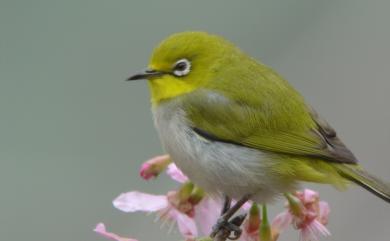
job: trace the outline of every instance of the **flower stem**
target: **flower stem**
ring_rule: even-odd
[[[262,206],[262,218],[260,226],[260,240],[263,241],[270,241],[272,240],[271,229],[268,219],[267,207],[264,203]]]

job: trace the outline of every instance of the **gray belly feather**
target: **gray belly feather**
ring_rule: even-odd
[[[208,192],[214,194],[225,194],[233,198],[239,198],[246,194],[250,194],[254,195],[254,200],[258,202],[267,202],[271,200],[279,194],[290,190],[294,187],[294,183],[287,183],[277,176],[273,174],[272,168],[275,162],[271,156],[258,150],[227,143],[215,141],[210,141],[200,136],[191,129],[186,118],[185,112],[176,103],[166,103],[154,109],[153,113],[155,120],[155,124],[164,148],[178,167],[197,185],[204,189]]]

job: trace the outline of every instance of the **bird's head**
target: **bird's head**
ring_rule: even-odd
[[[227,41],[220,37],[203,32],[184,32],[171,35],[160,43],[153,52],[147,69],[130,77],[129,80],[147,79],[150,86],[152,102],[154,105],[158,104],[162,101],[174,98],[201,88],[214,79],[213,76],[220,71],[221,61],[229,53],[231,54],[235,47]]]

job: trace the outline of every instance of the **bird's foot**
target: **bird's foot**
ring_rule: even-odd
[[[210,237],[216,240],[224,240],[228,239],[233,240],[237,240],[241,235],[242,231],[240,227],[246,218],[246,214],[236,216],[236,217],[232,218],[233,215],[241,208],[244,203],[248,201],[251,195],[245,195],[231,207],[231,198],[226,196],[224,204],[222,210],[221,217],[217,221],[217,222],[213,227],[211,232]]]
[[[240,227],[246,217],[246,214],[242,214],[235,217],[230,221],[225,218],[227,217],[222,216],[218,219],[216,224],[214,225],[212,229],[212,234],[211,232],[210,237],[214,238],[218,235],[231,240],[238,240],[241,235],[242,231]]]

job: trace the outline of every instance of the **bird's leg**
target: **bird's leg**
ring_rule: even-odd
[[[226,239],[227,238],[234,240],[240,237],[242,231],[240,227],[244,220],[247,215],[240,215],[234,218],[230,222],[229,220],[249,199],[251,195],[246,195],[229,208],[231,200],[226,200],[231,198],[225,199],[223,210],[222,209],[223,213],[217,221],[217,222],[213,227],[210,237],[213,238],[217,236],[222,236]],[[233,236],[229,236],[231,232],[233,232]]]
[[[227,212],[230,208],[231,207],[231,203],[232,199],[228,196],[226,194],[224,198],[224,202],[221,212],[221,216]]]

